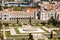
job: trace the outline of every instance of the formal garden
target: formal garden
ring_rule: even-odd
[[[57,29],[54,30],[50,30],[50,28],[59,28],[60,27],[60,21],[58,21],[56,19],[52,18],[48,20],[47,22],[40,22],[40,23],[39,22],[33,23],[31,22],[32,21],[30,16],[29,23],[28,24],[25,24],[25,23],[23,24],[22,23],[19,23],[19,21],[17,17],[17,22],[14,24],[13,22],[11,25],[10,23],[2,23],[2,22],[0,22],[0,28],[2,31],[0,31],[1,34],[1,39],[5,38],[3,36],[4,36],[3,31],[2,29],[5,29],[5,35],[6,35],[6,37],[8,38],[8,37],[17,37],[17,36],[20,37],[22,34],[24,34],[23,36],[26,36],[27,38],[23,38],[23,39],[21,39],[21,40],[27,40],[29,36],[28,36],[30,32],[33,34],[43,34],[44,36],[47,36],[50,40],[59,40],[60,39],[60,32],[59,31],[60,31],[60,29],[57,30]],[[23,33],[21,32],[20,28],[25,28],[23,26],[27,26],[28,28],[25,29],[28,29],[28,30],[24,30],[27,31],[27,32]],[[32,28],[36,29],[37,28],[40,29],[40,31],[44,30],[44,32],[36,32],[34,31],[34,32],[31,32],[31,30],[33,31]],[[45,40],[45,39],[38,39],[38,40]],[[32,27],[31,29],[29,28],[30,25]],[[11,35],[12,32],[13,36]],[[13,33],[15,31],[15,33]],[[3,25],[5,25],[3,26]],[[11,29],[11,28],[13,28]],[[11,31],[11,30],[13,30]],[[28,31],[28,30],[30,30]],[[54,32],[56,32],[54,33]],[[25,35],[25,34],[27,34]],[[50,30],[50,31],[49,31]],[[24,32],[24,31],[23,31]],[[29,32],[30,31],[30,32]],[[2,33],[1,32],[2,32]],[[27,32],[28,32],[28,33]],[[3,35],[3,36],[2,36]],[[27,35],[27,36],[26,35]],[[3,38],[2,37],[3,37]],[[20,39],[19,39],[20,40]]]

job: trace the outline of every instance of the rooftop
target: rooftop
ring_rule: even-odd
[[[4,12],[7,13],[16,13],[27,14],[34,14],[34,8],[25,8],[24,10],[20,11],[15,11],[11,8],[7,8],[9,9],[5,9],[2,11],[0,11],[1,14],[1,12],[4,13]],[[36,11],[39,11],[41,9],[35,8]]]
[[[53,10],[59,12],[60,12],[60,5],[58,4],[40,4],[41,7],[45,9],[45,11],[49,11]]]

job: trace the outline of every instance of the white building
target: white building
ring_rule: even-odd
[[[40,20],[46,21],[50,19],[52,17],[58,20],[60,20],[60,12],[50,11],[43,11],[45,12],[41,12],[40,15]]]
[[[34,18],[34,14],[32,13],[30,13],[22,11],[0,11],[0,19],[4,21],[15,20],[16,18],[23,19],[29,19],[31,15],[32,20]]]

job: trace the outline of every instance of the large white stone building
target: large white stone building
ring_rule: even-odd
[[[26,11],[28,12],[24,11],[0,11],[0,21],[3,23],[17,23],[17,19],[18,19],[19,23],[29,23],[29,19],[31,16],[32,21],[34,18],[34,14],[35,13],[31,12]]]
[[[50,11],[44,11],[46,12],[41,12],[40,16],[40,20],[46,21],[50,19],[52,17],[58,20],[60,20],[60,12]]]
[[[35,12],[23,11],[0,11],[0,20],[5,21],[13,21],[17,20],[18,17],[19,20],[24,19],[22,20],[29,19],[31,17],[33,19],[38,19],[43,21],[47,21],[52,17],[58,20],[60,20],[60,12],[52,11],[44,11],[40,12],[42,11],[38,12],[35,10]]]
[[[29,19],[31,15],[31,18],[34,18],[34,14],[28,13],[29,12],[19,11],[10,11],[6,12],[8,11],[3,12],[5,11],[0,11],[0,19],[3,20],[7,21],[8,20],[19,18],[20,19],[25,19],[23,18]]]

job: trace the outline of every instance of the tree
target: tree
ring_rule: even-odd
[[[2,23],[0,21],[0,31],[2,28]]]
[[[3,6],[4,9],[10,8],[7,6]]]
[[[29,37],[29,39],[27,40],[34,40],[33,37],[33,36],[30,32]]]
[[[1,31],[0,32],[0,36],[1,40],[3,40],[3,35]],[[0,31],[2,28],[2,23],[0,21]]]
[[[41,0],[44,1],[50,1],[48,0]]]
[[[17,25],[19,23],[18,18],[17,16]]]
[[[14,24],[12,24],[12,26],[17,26]]]
[[[45,22],[41,22],[42,25],[45,25],[47,23]]]
[[[59,27],[60,27],[60,21],[57,21],[57,22],[56,26]]]
[[[50,17],[52,18],[47,21],[49,23],[47,24],[51,24],[55,26],[56,26],[57,22],[57,20],[52,17]]]
[[[31,25],[31,17],[30,15],[29,22]]]
[[[26,2],[31,2],[28,0],[23,0]]]
[[[24,7],[13,7],[13,10],[16,11],[20,11],[24,9]],[[18,6],[19,6],[19,5],[18,4]]]
[[[2,23],[6,26],[9,26],[9,23]]]
[[[53,31],[51,31],[50,37],[52,40],[53,36]]]
[[[22,26],[22,24],[20,23],[18,23],[18,26]]]
[[[0,11],[2,11],[2,6],[0,4]]]
[[[60,0],[53,0],[56,1],[60,1]]]

